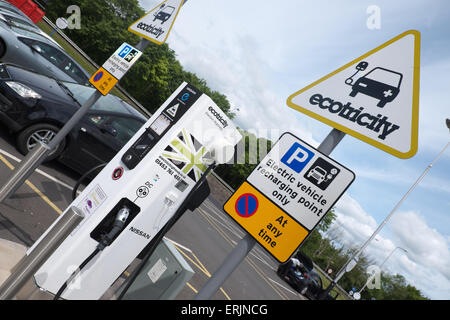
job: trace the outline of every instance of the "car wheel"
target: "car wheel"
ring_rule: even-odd
[[[31,126],[27,128],[20,133],[17,138],[17,146],[20,152],[25,155],[30,151],[41,141],[48,143],[54,138],[59,130],[59,128],[53,125],[44,123],[40,123]],[[56,158],[61,154],[65,147],[65,140],[63,140],[54,151],[51,152],[44,161],[50,161]]]

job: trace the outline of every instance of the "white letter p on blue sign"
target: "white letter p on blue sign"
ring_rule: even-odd
[[[300,173],[312,158],[314,155],[314,153],[300,145],[300,144],[296,142],[292,146],[281,159],[281,162],[285,164],[293,170],[298,173]]]

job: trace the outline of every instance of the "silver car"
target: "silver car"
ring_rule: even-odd
[[[26,20],[3,9],[0,1],[0,61],[15,64],[33,70],[37,72],[60,80],[76,82],[82,84],[87,84],[90,76],[85,70],[68,55],[64,51],[64,50],[46,35],[42,34],[41,30],[29,24]]]

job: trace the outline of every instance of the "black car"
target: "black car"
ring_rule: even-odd
[[[277,274],[297,291],[301,294],[312,300],[316,300],[320,294],[324,291],[322,280],[320,276],[313,270],[314,266],[312,260],[299,250],[296,255],[285,263],[280,265],[277,270]],[[334,299],[329,294],[326,299]]]
[[[21,153],[26,154],[34,147],[39,140],[50,141],[59,130],[91,95],[95,89],[91,87],[69,82],[60,81],[14,65],[0,64],[0,121],[16,136],[17,148]],[[47,161],[56,159],[82,174],[94,167],[105,162],[109,162],[124,145],[140,128],[146,122],[147,118],[131,106],[116,96],[110,94],[100,98],[61,143],[56,150],[49,155]]]

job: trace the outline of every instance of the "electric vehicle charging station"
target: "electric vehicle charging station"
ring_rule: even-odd
[[[79,266],[81,270],[73,281],[69,283],[61,295],[63,299],[99,299],[169,220],[206,170],[209,162],[213,159],[218,163],[230,161],[234,154],[234,147],[242,137],[232,122],[209,97],[188,84],[183,83],[84,190],[68,207],[75,206],[86,215],[85,219],[58,248],[34,275],[34,282],[41,289],[56,295]],[[33,250],[55,223],[49,229],[29,250]]]

